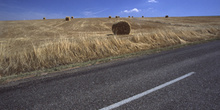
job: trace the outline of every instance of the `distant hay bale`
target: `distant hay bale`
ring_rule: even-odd
[[[111,16],[108,17],[111,18]]]
[[[130,18],[130,16],[127,17]]]
[[[144,18],[144,16],[141,17]]]
[[[43,20],[46,20],[46,17],[43,17]]]
[[[114,17],[117,18],[121,18],[118,16]]]
[[[166,15],[165,18],[168,18],[170,16]]]
[[[64,19],[67,21],[71,21],[70,17],[68,16]]]
[[[74,19],[73,15],[72,17],[71,15],[71,19]]]
[[[133,19],[133,16],[132,17]]]
[[[112,25],[112,31],[114,34],[115,35],[128,35],[130,33],[131,29],[131,27],[129,23],[125,21],[121,21]]]

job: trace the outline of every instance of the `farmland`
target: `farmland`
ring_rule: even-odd
[[[65,19],[28,20],[24,21],[0,21],[0,76],[7,76],[46,68],[50,68],[58,66],[81,62],[113,56],[157,48],[161,48],[179,44],[185,44],[198,41],[202,41],[217,38],[219,38],[220,26],[220,17],[216,16],[217,17],[175,17],[165,18],[161,17],[155,18],[86,18],[75,18],[70,21],[65,21]],[[121,21],[121,20],[129,22],[131,26],[131,33],[128,35],[113,35],[111,28],[114,23]]]

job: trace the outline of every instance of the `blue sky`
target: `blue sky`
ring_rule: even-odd
[[[173,16],[220,16],[220,0],[0,0],[0,20],[22,20],[41,19],[45,17],[49,19],[65,18],[65,16],[73,16],[76,18],[105,17],[118,15],[122,17],[133,16],[139,17],[143,16],[148,17],[162,17],[166,15]]]

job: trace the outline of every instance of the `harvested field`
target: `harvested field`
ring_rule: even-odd
[[[5,76],[47,68],[51,68],[57,66],[92,60],[102,58],[135,52],[145,50],[165,47],[178,44],[184,44],[197,41],[206,40],[219,37],[220,23],[220,17],[170,17],[167,19],[163,17],[159,18],[135,18],[131,19],[127,18],[111,19],[107,18],[75,18],[68,22],[63,19],[32,20],[22,21],[0,21],[0,77]],[[131,31],[129,35],[113,35],[112,30],[112,25],[117,22],[121,21],[121,20],[129,22],[131,26]]]

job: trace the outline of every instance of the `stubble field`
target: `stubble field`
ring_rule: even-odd
[[[1,77],[42,69],[81,62],[113,56],[145,50],[170,46],[180,44],[185,44],[193,42],[219,38],[220,26],[220,17],[186,17],[154,18],[103,18],[75,18],[69,22],[62,19],[34,20],[22,21],[0,21],[0,77]],[[129,22],[131,25],[131,31],[130,35],[113,35],[111,29],[113,24],[121,20]]]

